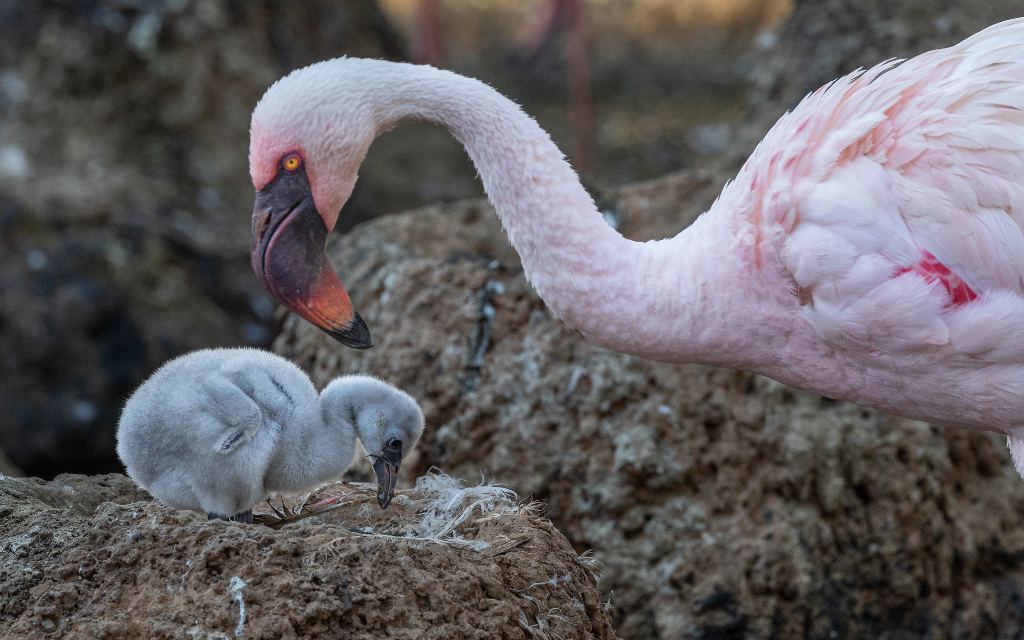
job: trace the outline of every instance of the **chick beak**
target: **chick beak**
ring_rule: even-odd
[[[354,311],[349,295],[327,259],[325,251],[327,229],[316,208],[305,172],[301,171],[293,174],[283,173],[257,193],[253,210],[251,262],[254,272],[274,298],[342,343],[353,348],[362,349],[372,346],[369,330],[362,318]]]
[[[376,478],[378,490],[377,495],[378,503],[382,509],[387,509],[393,497],[398,478],[398,473],[402,458],[402,443],[389,442],[379,455],[371,456],[373,460],[372,467]]]

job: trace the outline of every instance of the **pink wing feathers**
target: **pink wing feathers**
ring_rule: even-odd
[[[995,25],[951,48],[929,52],[905,62],[891,61],[840,79],[812,94],[773,127],[741,171],[734,188],[750,187],[749,221],[767,246],[775,246],[807,316],[824,339],[849,346],[851,342],[874,353],[959,343],[957,351],[987,352],[1009,331],[1021,332],[1024,319],[1024,18]],[[971,316],[972,305],[996,306]],[[960,333],[988,332],[988,340]]]

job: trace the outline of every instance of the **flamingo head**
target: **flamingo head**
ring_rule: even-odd
[[[250,173],[256,194],[252,220],[251,264],[258,278],[274,298],[345,345],[359,349],[372,346],[368,327],[353,307],[347,291],[327,259],[324,247],[328,233],[334,228],[341,208],[352,193],[360,165],[376,133],[376,123],[363,102],[352,100],[344,92],[345,83],[336,78],[325,78],[324,62],[294,72],[278,81],[267,91],[254,110],[251,121],[249,158]]]

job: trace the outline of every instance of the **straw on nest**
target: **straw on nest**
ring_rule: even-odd
[[[537,509],[537,503],[520,503],[515,491],[485,482],[472,486],[433,469],[417,480],[414,489],[397,493],[391,510],[382,512],[376,508],[376,488],[372,485],[342,481],[327,484],[297,499],[289,506],[281,496],[279,507],[268,499],[269,511],[256,513],[253,522],[276,529],[312,517],[320,517],[343,508],[362,505],[359,513],[367,522],[366,526],[347,526],[352,533],[404,541],[417,541],[458,546],[480,551],[493,546],[490,542],[466,537],[472,529],[488,521],[512,514],[533,514]],[[509,545],[497,553],[505,553],[527,542],[508,539]]]

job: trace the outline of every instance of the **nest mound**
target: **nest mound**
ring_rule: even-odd
[[[271,526],[206,520],[201,514],[167,508],[153,501],[124,476],[60,476],[51,482],[21,478],[0,479],[0,626],[12,637],[235,637],[258,638],[317,637],[372,638],[614,638],[606,605],[599,600],[593,559],[579,555],[555,528],[509,490],[485,485],[469,487],[434,472],[419,481],[414,489],[399,492],[388,510],[377,508],[373,486],[346,482],[332,484],[301,500],[283,499],[290,517],[305,516],[296,522],[280,523],[268,505],[256,517]]]

